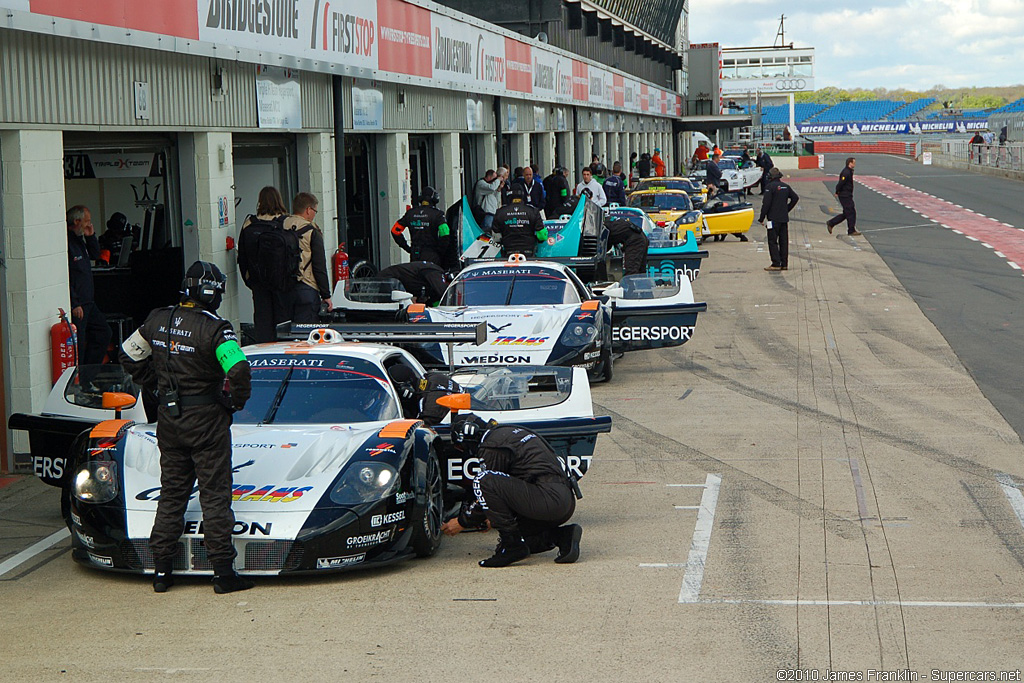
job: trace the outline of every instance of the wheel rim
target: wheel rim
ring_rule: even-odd
[[[443,509],[441,479],[439,464],[435,454],[429,458],[426,487],[426,507],[424,519],[429,536],[433,538],[439,537],[441,530]]]

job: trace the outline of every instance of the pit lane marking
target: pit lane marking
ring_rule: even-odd
[[[17,568],[39,554],[45,551],[57,543],[65,539],[70,537],[70,532],[66,527],[37,542],[24,550],[9,558],[0,564],[0,578]]]
[[[826,600],[804,599],[730,599],[706,598],[699,601],[700,604],[751,605],[798,606],[862,606],[875,607],[882,606],[950,608],[993,608],[1024,609],[1024,602],[993,602],[971,601],[911,601],[889,600]]]
[[[1009,474],[999,473],[996,477],[1012,509],[1022,526],[1024,526],[1024,494]]]

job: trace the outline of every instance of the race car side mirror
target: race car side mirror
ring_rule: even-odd
[[[471,404],[471,396],[467,393],[460,393],[458,394],[452,394],[440,397],[436,399],[436,403],[441,406],[449,409],[453,414],[457,414],[461,410],[466,411],[470,410]]]
[[[624,298],[625,294],[625,290],[620,284],[616,284],[603,290],[603,295],[608,297],[612,299],[619,299]]]
[[[414,297],[411,293],[405,291],[399,290],[393,290],[391,293],[391,298],[392,302],[401,302],[412,301]]]
[[[136,403],[137,399],[130,394],[118,392],[104,392],[102,395],[102,408],[108,410],[114,410],[116,419],[121,419],[121,411],[133,407]]]

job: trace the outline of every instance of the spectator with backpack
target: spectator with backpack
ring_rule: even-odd
[[[314,222],[318,209],[318,199],[313,194],[302,192],[294,197],[292,205],[292,216],[286,219],[284,226],[286,230],[294,231],[298,240],[300,255],[298,274],[292,297],[291,320],[295,323],[318,323],[322,301],[329,311],[332,307],[330,284],[326,262],[326,255],[322,231]]]
[[[255,214],[247,217],[240,232],[238,242],[238,263],[243,281],[252,292],[254,315],[254,336],[257,343],[276,341],[276,325],[289,319],[291,312],[291,291],[295,283],[295,278],[289,283],[281,271],[286,269],[278,261],[284,245],[284,223],[289,214],[278,189],[269,185],[260,191]]]

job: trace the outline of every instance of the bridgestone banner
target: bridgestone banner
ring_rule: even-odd
[[[42,31],[78,38],[94,35],[89,25],[118,27],[217,46],[227,46],[260,52],[264,64],[273,55],[310,60],[309,69],[329,72],[332,64],[371,72],[357,75],[388,81],[413,82],[428,86],[494,94],[521,93],[538,100],[668,116],[681,116],[682,102],[677,94],[641,82],[596,63],[583,61],[539,43],[493,30],[474,20],[443,14],[404,0],[146,0],[91,0],[85,3],[66,0],[0,0],[0,9],[12,13],[6,24],[8,28]],[[70,20],[74,24],[61,23],[19,22],[19,14]],[[185,41],[174,50],[195,53]]]

